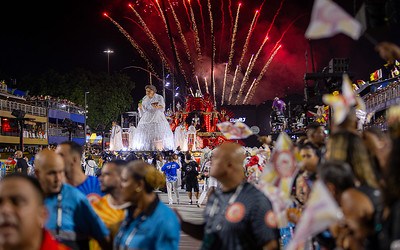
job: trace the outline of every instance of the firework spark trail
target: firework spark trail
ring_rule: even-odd
[[[143,27],[147,36],[148,36],[155,47],[157,52],[159,55],[162,61],[165,65],[168,65],[168,62],[165,54],[156,40],[154,36],[140,15],[134,8],[130,3],[129,6],[132,10],[139,20],[140,23]]]
[[[203,95],[202,92],[200,85],[199,79],[197,75],[195,77],[197,82],[198,88],[199,91],[201,95]]]
[[[234,18],[233,20],[232,5],[232,0],[229,0],[228,9],[229,9],[230,21],[231,25],[230,30],[234,29],[233,28],[233,24],[234,26],[233,22]]]
[[[156,8],[155,9],[157,12],[160,17],[162,13],[161,11],[160,13],[160,10]],[[159,5],[158,0],[152,0],[154,6],[154,2],[156,2],[156,5]]]
[[[248,82],[247,81],[247,80],[245,82],[245,79],[248,79],[249,77],[249,71],[250,67],[252,64],[253,59],[254,57],[254,53],[251,57],[249,62],[248,65],[247,69],[245,73],[244,78],[241,85],[240,86],[239,92],[236,98],[235,105],[238,103],[240,98],[241,98],[244,87],[244,83]]]
[[[211,34],[214,34],[214,24],[212,12],[211,0],[208,0],[208,5],[207,3],[209,15],[210,21],[210,30]]]
[[[226,62],[225,73],[224,73],[223,88],[222,92],[221,105],[225,104],[224,103],[225,95],[226,84],[227,76],[227,65],[228,65]]]
[[[247,101],[250,93],[252,90],[254,86],[254,84],[255,84],[257,79],[255,78],[248,91],[243,102],[242,103],[243,105],[246,104]]]
[[[264,40],[256,54],[252,62],[248,68],[248,76],[250,76],[250,75],[252,72],[256,62],[260,55],[265,45],[268,40],[268,39],[267,35]],[[245,86],[246,85],[248,80],[249,80],[249,77],[246,78],[246,77],[242,80],[241,86]]]
[[[266,36],[268,37],[271,30],[273,26],[275,21],[281,10],[284,2],[286,0],[281,0],[280,5],[275,14],[267,31],[267,35]]]
[[[267,62],[260,73],[254,85],[253,89],[250,94],[249,98],[250,100],[253,96],[261,80],[268,69],[271,63],[275,56],[278,52],[281,47],[281,45],[279,45],[272,54]]]
[[[131,18],[127,17],[124,17],[133,23],[139,27],[137,28],[140,28],[143,32],[147,32],[146,31],[142,26],[142,25],[138,23],[138,22]]]
[[[243,50],[239,63],[239,70],[241,70],[241,67],[243,63],[243,61],[248,49],[248,47],[252,33],[253,32],[255,28],[255,24],[259,16],[259,12],[258,10],[256,11],[249,29],[246,39],[243,49]]]
[[[281,47],[280,43],[284,37],[286,33],[287,33],[294,23],[302,17],[306,15],[304,14],[302,15],[300,15],[293,20],[284,31],[281,36],[279,40],[276,43],[270,54],[269,59],[264,67],[261,72],[257,79],[253,90],[250,95],[250,99],[252,98],[257,87],[263,76],[266,72],[273,59]]]
[[[178,64],[179,69],[184,78],[186,83],[190,83],[189,82],[184,69],[182,64],[178,50],[175,48],[177,48],[176,44],[174,40],[172,40],[174,45],[176,56],[176,57]]]
[[[170,1],[168,1],[175,21],[177,26],[178,32],[179,33],[184,46],[187,57],[190,65],[191,65],[192,71],[193,76],[195,76],[195,70],[194,65],[192,61],[188,44],[186,39],[183,33],[182,29],[181,24],[176,14],[173,6]]]
[[[203,13],[203,9],[201,4],[201,0],[197,0],[198,6],[199,4],[201,18],[202,24],[203,37],[204,45],[206,45],[206,41],[205,26],[205,21]]]
[[[293,20],[284,31],[281,36],[279,40],[276,43],[274,49],[279,45],[277,44],[280,44],[285,35],[296,21],[300,19],[302,17],[306,15],[307,14],[303,14],[301,15],[300,15]]]
[[[230,92],[228,100],[228,104],[231,104],[232,94],[233,96],[234,87],[237,75],[238,69],[239,69],[239,65],[237,65],[234,76],[232,84],[230,91]]]
[[[221,47],[223,43],[224,37],[225,25],[225,21],[224,4],[224,0],[221,0],[221,8],[220,8],[222,16],[221,15],[222,23],[221,32],[219,45],[218,52],[218,62],[220,59],[221,51]]]
[[[249,64],[249,65],[246,72],[247,73],[247,77],[244,77],[241,84],[241,88],[242,88],[246,85],[250,75],[251,74],[257,60],[268,39],[268,36],[266,36],[262,44],[257,52],[255,57],[251,64]],[[248,44],[250,40],[249,40],[251,36],[252,31],[251,30],[251,26],[249,32],[249,33],[246,39],[246,43],[244,47],[245,50],[247,51]],[[259,10],[255,15],[253,19],[253,22],[257,22],[259,15]],[[244,52],[242,55],[241,61],[243,60]],[[265,1],[264,1],[261,6],[260,9],[261,9]],[[254,26],[253,31],[255,28]],[[239,65],[241,65],[240,62]],[[256,18],[257,15],[257,20]]]
[[[259,9],[260,11],[261,12],[264,5],[266,1],[267,0],[263,0],[262,4],[261,4]]]
[[[256,89],[256,88],[258,84],[261,80],[269,67],[269,66],[276,55],[282,46],[283,45],[279,45],[273,52],[265,65],[260,73],[260,75],[258,77],[254,88]]]
[[[191,86],[189,89],[192,96],[194,97],[195,96],[193,90]]]
[[[202,54],[200,40],[198,30],[194,13],[193,9],[191,5],[190,0],[189,1],[189,5],[192,22],[193,27],[192,28],[193,32],[194,32],[195,40],[196,50],[198,55],[198,61],[202,61]]]
[[[210,94],[209,91],[207,79],[205,76],[204,78],[206,89],[206,93],[209,94]]]
[[[158,0],[154,1],[156,2],[158,9],[159,12],[164,24],[167,35],[168,33],[168,28],[165,16],[159,3]]]
[[[269,38],[268,37],[267,35],[264,40],[256,54],[255,59],[254,57],[253,63],[251,69],[252,71],[252,69],[254,66],[256,60],[257,60],[261,53],[265,45]],[[251,73],[251,71],[249,72]]]
[[[123,27],[112,18],[105,13],[104,12],[104,16],[106,16],[119,30],[128,40],[131,44],[137,51],[142,58],[143,59],[144,59],[146,63],[148,68],[153,72],[153,74],[159,77],[154,69],[154,68],[152,64],[146,55],[141,48],[137,43],[128,33]],[[171,72],[167,64],[166,66],[168,71],[169,70]]]
[[[228,71],[230,71],[230,69],[233,59],[234,53],[234,49],[236,38],[238,23],[240,11],[241,5],[240,3],[238,6],[235,22],[233,31],[232,36],[230,51],[229,55],[228,64],[227,69],[228,67]],[[234,83],[233,84],[234,86]],[[229,100],[230,102],[230,99]]]
[[[214,91],[214,104],[215,102],[215,87],[214,70],[214,66],[215,54],[216,50],[215,45],[214,26],[213,15],[212,11],[211,0],[208,0],[208,5],[207,3],[209,15],[210,21],[210,27],[212,42],[212,59],[211,57],[212,63],[212,83]]]
[[[281,0],[280,5],[277,10],[275,14],[267,31],[266,36],[256,55],[250,68],[250,70],[249,74],[251,74],[252,71],[259,57],[259,56],[267,41],[269,36],[269,34],[275,22],[275,21],[279,14],[282,8],[283,4],[285,0]],[[264,4],[265,4],[265,0],[264,0],[260,7],[260,11],[262,9]],[[248,79],[243,79],[247,81],[242,84],[246,84]],[[276,47],[274,47],[273,51]]]
[[[216,88],[215,75],[214,70],[212,76],[213,80],[212,78],[213,82],[213,91],[214,101],[214,105],[217,105],[216,100]]]
[[[182,0],[185,10],[187,17],[189,21],[190,30],[191,29],[192,29],[191,19],[189,13],[188,6],[187,8],[186,1],[188,0]]]
[[[184,78],[186,83],[188,83],[188,80],[184,70],[183,67],[180,56],[179,52],[177,49],[177,47],[174,39],[172,39],[173,46],[175,50],[176,60],[177,60],[179,69],[181,73]],[[167,35],[168,33],[168,28],[165,16],[160,5],[158,1],[156,0],[156,3],[161,17],[163,21],[166,32]]]

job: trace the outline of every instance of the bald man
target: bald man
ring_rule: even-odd
[[[276,219],[273,213],[271,204],[267,197],[250,183],[245,182],[244,173],[243,162],[245,158],[245,152],[240,144],[230,143],[224,143],[214,151],[212,158],[212,166],[209,174],[221,183],[221,188],[216,190],[209,198],[205,211],[205,223],[202,225],[195,225],[185,222],[180,216],[182,230],[193,237],[203,240],[202,249],[278,249],[278,239],[279,235],[277,229]]]
[[[109,249],[109,231],[101,220],[96,214],[84,194],[74,187],[68,184],[64,183],[65,178],[64,173],[64,162],[61,156],[50,150],[46,149],[38,153],[35,158],[35,172],[41,186],[45,194],[45,204],[49,213],[49,218],[46,224],[46,228],[52,233],[55,238],[67,246],[78,250],[89,249],[89,238],[93,238],[99,242],[100,246],[104,249]]]

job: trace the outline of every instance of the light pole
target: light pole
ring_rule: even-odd
[[[107,54],[107,64],[108,74],[110,74],[109,60],[110,54],[114,53],[114,51],[109,49],[102,51]]]
[[[84,106],[85,104],[84,111],[84,131],[85,143],[87,143],[87,126],[86,122],[87,118],[87,94],[91,93],[87,91],[86,91],[84,95]]]

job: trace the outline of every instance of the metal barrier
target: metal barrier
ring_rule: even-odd
[[[69,132],[63,132],[63,129],[61,128],[49,128],[48,131],[49,136],[60,136],[67,137],[69,136]],[[72,137],[77,138],[84,138],[84,131],[78,130],[74,132],[76,133],[72,133]]]
[[[8,111],[12,112],[14,110],[21,110],[25,112],[27,114],[39,116],[44,117],[48,116],[47,115],[47,113],[46,108],[38,107],[26,104],[16,102],[5,100],[0,100],[0,110]]]
[[[396,102],[396,104],[398,99],[400,96],[400,84],[396,82],[392,86],[390,85],[381,90],[380,90],[376,93],[367,94],[367,95],[362,98],[364,99],[366,106],[367,110],[373,110],[378,109],[384,106],[390,102]]]

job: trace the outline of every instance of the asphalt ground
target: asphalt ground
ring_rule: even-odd
[[[187,194],[185,190],[179,190],[180,200],[180,204],[176,204],[175,196],[173,195],[174,200],[174,204],[170,205],[168,203],[168,197],[167,193],[164,193],[159,191],[157,192],[159,196],[161,201],[168,205],[170,207],[177,210],[185,221],[197,224],[202,224],[204,220],[203,219],[203,212],[205,205],[206,199],[200,208],[195,204],[196,198],[193,199],[193,204],[190,205],[189,202],[190,201]],[[187,235],[181,231],[181,237],[180,242],[179,249],[184,250],[192,250],[199,249],[201,245],[201,241],[199,241]]]

